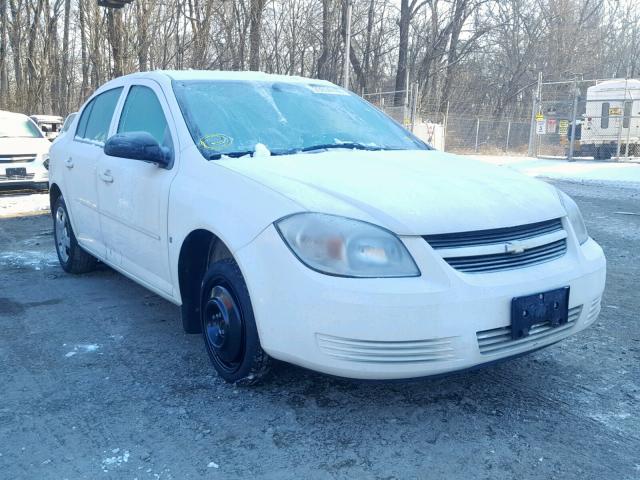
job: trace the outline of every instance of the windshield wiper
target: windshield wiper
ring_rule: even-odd
[[[393,150],[398,150],[397,148],[385,147],[384,146],[370,145],[354,142],[343,142],[341,143],[333,143],[321,144],[288,150],[274,151],[269,152],[271,156],[288,155],[298,153],[332,149],[352,149],[370,151]],[[255,150],[246,150],[244,151],[211,153],[207,158],[209,160],[217,160],[224,156],[234,158],[242,157],[248,155],[252,156],[255,154]]]
[[[209,160],[218,160],[224,156],[233,158],[237,158],[242,157],[248,155],[253,155],[254,150],[245,150],[247,151],[226,152],[214,153],[210,154],[207,158]]]
[[[303,152],[308,152],[317,150],[334,149],[353,149],[371,151],[376,151],[388,149],[382,146],[370,145],[354,142],[344,142],[340,143],[334,143],[322,144],[304,147],[298,151]]]

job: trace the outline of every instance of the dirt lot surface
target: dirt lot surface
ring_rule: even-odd
[[[279,365],[270,383],[256,388],[237,388],[221,382],[212,371],[200,336],[183,334],[177,308],[106,267],[85,276],[67,276],[58,265],[53,247],[51,219],[45,215],[0,219],[0,479],[188,479],[193,478],[326,479],[341,478],[552,479],[640,479],[640,189],[572,184],[558,184],[574,197],[583,210],[591,235],[604,246],[609,262],[608,284],[599,321],[585,332],[534,354],[476,371],[406,383],[364,383],[332,378],[287,365]]]

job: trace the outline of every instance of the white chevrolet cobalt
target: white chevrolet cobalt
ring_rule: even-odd
[[[254,73],[173,71],[134,74],[113,80],[95,92],[51,150],[50,190],[56,247],[63,269],[73,273],[88,272],[99,260],[181,307],[184,329],[191,333],[202,332],[210,359],[220,376],[229,382],[259,380],[274,358],[338,376],[367,379],[411,378],[459,370],[528,352],[554,343],[587,327],[597,318],[605,282],[605,259],[599,245],[589,237],[579,209],[568,196],[547,184],[502,168],[435,151],[357,96],[326,81]]]

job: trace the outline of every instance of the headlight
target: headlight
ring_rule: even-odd
[[[314,213],[299,213],[284,218],[276,222],[275,226],[285,242],[300,261],[310,268],[325,274],[348,277],[372,278],[387,277],[411,277],[420,276],[420,272],[410,254],[396,235],[386,229],[361,221],[333,215]]]
[[[43,165],[45,169],[49,170],[49,166],[50,158],[49,154],[42,154]]]
[[[580,244],[584,244],[589,238],[585,224],[578,206],[569,196],[557,188],[557,190],[560,200],[565,210],[575,232],[578,240]]]

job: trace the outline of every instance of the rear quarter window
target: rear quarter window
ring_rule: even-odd
[[[97,96],[86,106],[81,115],[75,135],[75,139],[85,140],[98,143],[104,143],[107,138],[112,118],[118,101],[123,89],[121,86],[104,92]]]

